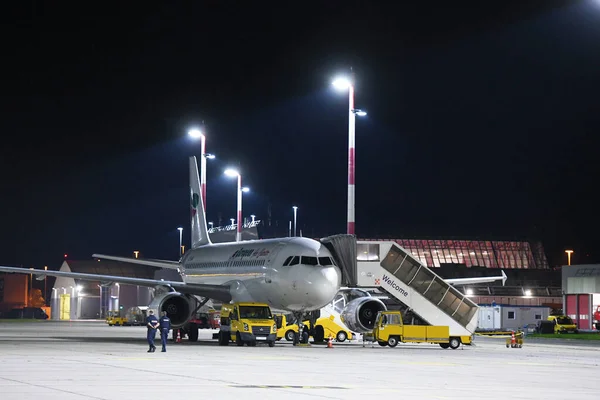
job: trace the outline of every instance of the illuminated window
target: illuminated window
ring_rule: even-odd
[[[358,243],[357,246],[357,261],[380,261],[379,252],[379,243]]]

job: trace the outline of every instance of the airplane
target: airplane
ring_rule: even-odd
[[[329,250],[319,241],[304,237],[290,237],[227,243],[212,243],[209,238],[201,190],[196,157],[189,157],[192,247],[177,261],[136,259],[98,254],[92,254],[94,258],[111,260],[175,270],[180,274],[182,281],[170,281],[106,275],[42,270],[0,266],[0,272],[22,273],[46,276],[66,277],[83,280],[100,281],[105,285],[116,283],[152,287],[160,289],[148,308],[167,312],[174,328],[184,327],[199,308],[211,299],[223,302],[252,302],[267,303],[274,311],[294,313],[301,322],[304,314],[313,314],[332,301],[340,288],[341,272]]]
[[[224,302],[258,302],[268,304],[275,312],[292,313],[299,323],[307,319],[314,323],[319,316],[319,311],[334,300],[341,288],[341,272],[329,250],[319,241],[304,237],[291,237],[223,243],[212,243],[209,238],[205,212],[201,196],[200,183],[196,157],[189,157],[192,247],[177,261],[133,258],[96,254],[92,258],[103,259],[174,270],[181,276],[182,281],[170,281],[106,275],[21,268],[0,266],[0,272],[33,274],[38,277],[47,276],[66,277],[84,280],[99,281],[104,285],[116,283],[151,287],[158,289],[148,308],[160,311],[166,311],[175,329],[185,327],[190,338],[197,338],[197,330],[195,334],[188,324],[194,314],[209,300]],[[377,298],[357,299],[345,305],[357,310],[357,317],[377,302],[386,307]],[[454,284],[470,284],[495,280],[500,277],[445,280]],[[321,331],[312,336],[318,340]]]

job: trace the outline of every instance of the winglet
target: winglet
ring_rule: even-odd
[[[191,248],[193,249],[200,246],[212,244],[209,238],[203,201],[202,196],[202,192],[200,188],[200,181],[196,157],[192,156],[189,161],[190,181],[191,218]]]
[[[505,283],[507,279],[507,276],[503,270],[501,270],[502,276],[502,285],[505,286]]]

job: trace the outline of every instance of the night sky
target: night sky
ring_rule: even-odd
[[[303,2],[301,6],[267,7],[268,2],[240,2],[234,7],[216,1],[194,2],[194,6],[147,2],[113,7],[69,6],[53,2],[19,2],[18,9],[3,8],[2,105],[0,159],[0,264],[58,268],[65,252],[70,258],[87,259],[95,252],[128,256],[139,249],[144,257],[177,259],[178,226],[184,226],[184,245],[189,242],[188,156],[200,154],[200,145],[186,137],[188,128],[205,126],[208,151],[218,156],[208,162],[208,220],[225,224],[236,214],[236,183],[222,174],[225,167],[238,167],[251,192],[244,196],[244,213],[265,220],[270,203],[273,221],[286,226],[298,205],[298,227],[314,237],[345,232],[347,184],[347,96],[332,90],[331,79],[352,68],[356,77],[356,106],[368,111],[367,117],[356,122],[357,162],[356,230],[359,237],[450,237],[542,240],[551,264],[565,263],[564,249],[574,248],[573,262],[600,262],[598,247],[598,145],[600,70],[600,1],[538,1],[464,2],[379,2],[355,1]]]

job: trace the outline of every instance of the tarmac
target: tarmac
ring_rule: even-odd
[[[353,342],[335,343],[333,349],[314,344],[309,347],[295,347],[283,339],[272,348],[262,344],[255,347],[219,346],[211,338],[214,331],[201,329],[199,342],[168,343],[167,353],[161,353],[159,334],[156,343],[158,352],[147,354],[146,331],[144,327],[108,327],[104,322],[57,322],[53,321],[9,322],[0,321],[0,397],[7,400],[50,399],[72,400],[89,399],[134,399],[207,398],[230,399],[238,398],[263,400],[289,398],[357,399],[374,398],[453,399],[598,399],[597,377],[599,369],[600,345],[525,340],[523,348],[506,348],[505,339],[475,338],[475,345],[452,350],[429,344],[401,344],[394,348]]]

